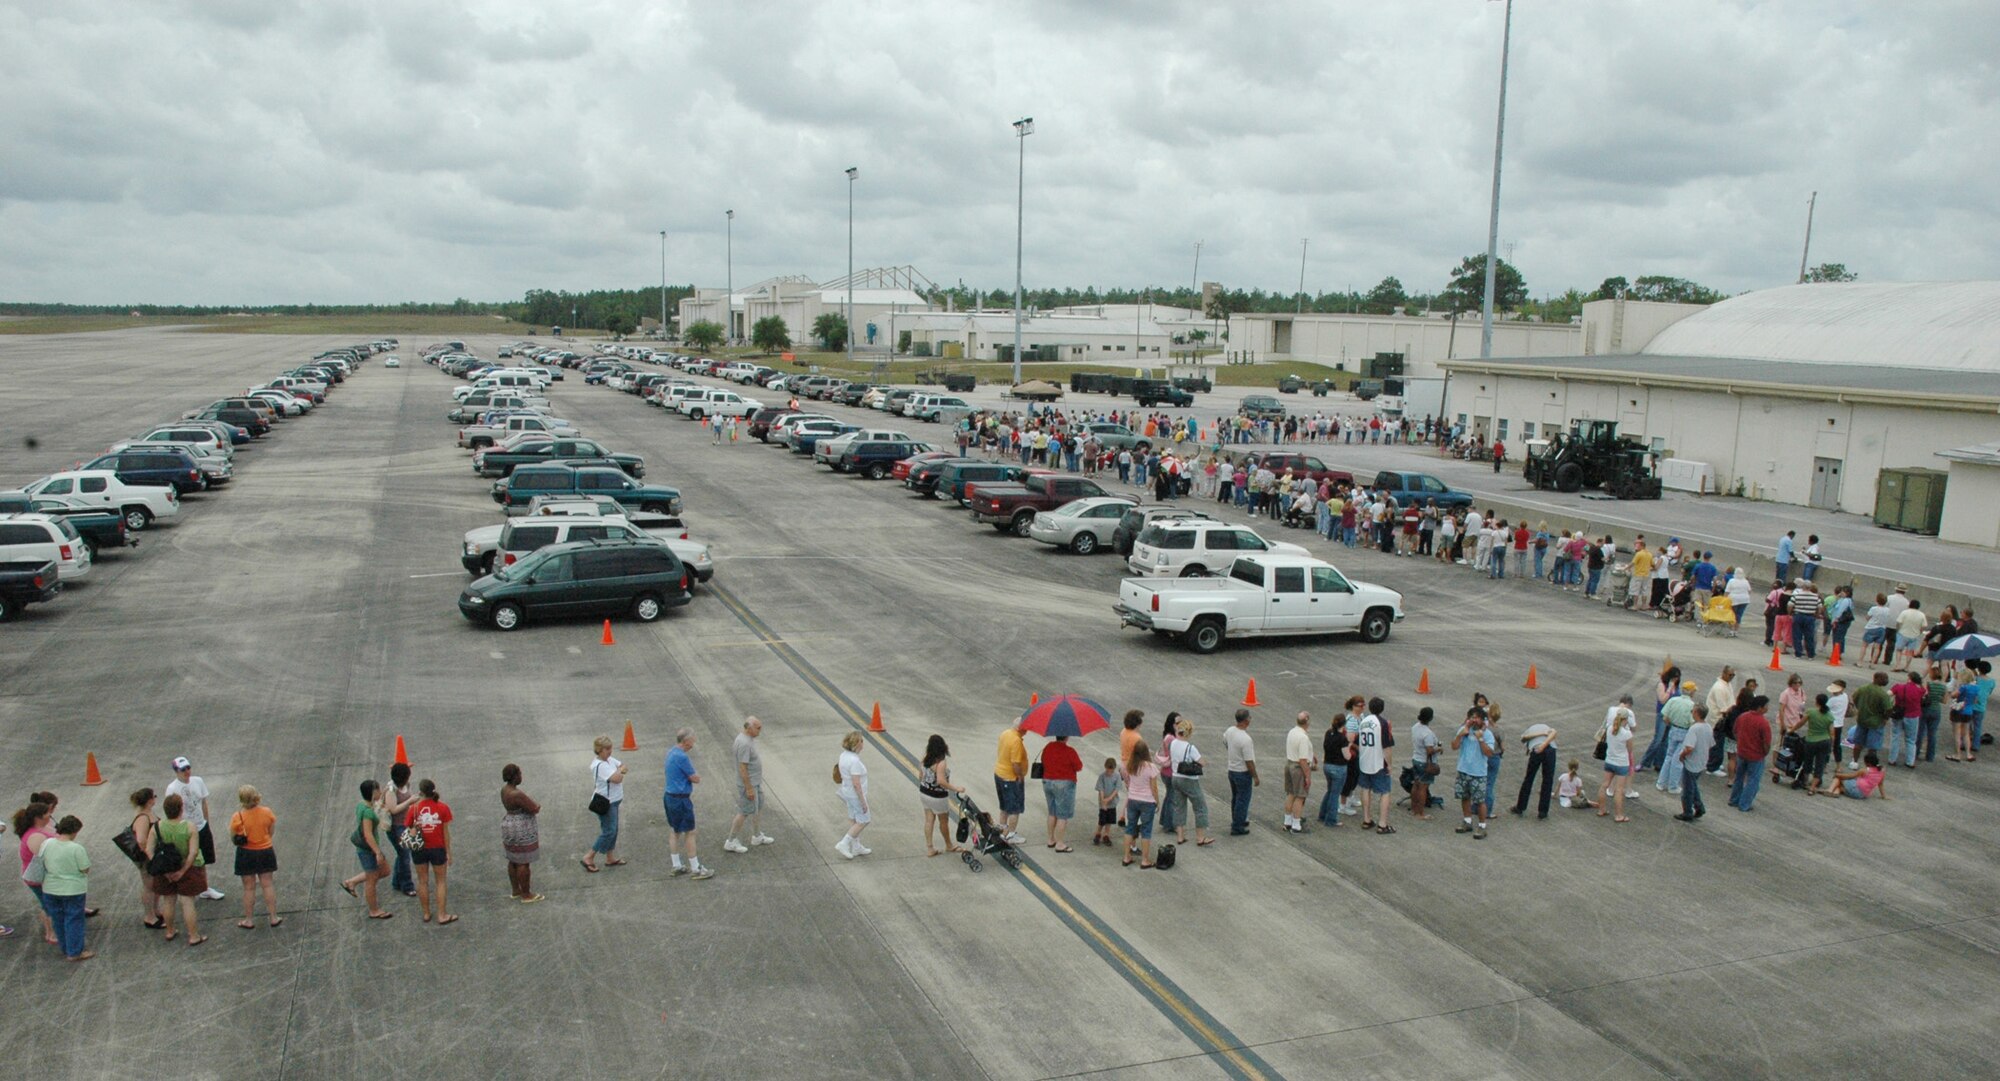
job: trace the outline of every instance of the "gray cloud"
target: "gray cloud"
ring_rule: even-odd
[[[724,275],[723,209],[736,208],[736,281],[780,273],[839,274],[847,263],[847,165],[855,165],[855,258],[860,265],[912,263],[940,282],[1012,283],[1016,145],[1008,122],[1032,114],[1039,129],[1026,143],[1026,276],[1045,284],[1184,283],[1202,239],[1202,277],[1285,293],[1296,283],[1299,238],[1311,237],[1308,289],[1363,287],[1390,273],[1414,288],[1437,287],[1460,256],[1483,248],[1501,5],[1462,0],[1373,5],[1160,3],[868,4],[436,3],[195,0],[54,5],[5,0],[0,7],[0,297],[76,301],[283,302],[515,296],[528,288],[642,284],[658,275],[658,230],[669,230],[669,277],[719,285]],[[1814,253],[1880,280],[2000,275],[1988,171],[2000,153],[2000,13],[1978,0],[1922,0],[1890,7],[1862,0],[1519,0],[1501,236],[1538,294],[1619,274],[1671,273],[1734,291],[1782,282],[1795,270],[1806,193],[1822,192]]]

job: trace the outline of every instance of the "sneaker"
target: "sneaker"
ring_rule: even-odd
[[[848,836],[844,835],[834,846],[835,850],[845,858],[851,860],[856,858],[857,853],[849,847],[849,841]]]
[[[735,853],[748,853],[748,848],[744,844],[733,837],[726,839],[722,847],[725,851]]]
[[[1487,836],[1485,824],[1481,823],[1476,829],[1473,835],[1475,840],[1483,839]]]
[[[1726,777],[1728,772],[1724,769],[1718,769],[1710,771],[1710,775],[1718,777]]]
[[[1682,788],[1679,786],[1675,786],[1664,791],[1666,794],[1672,796],[1679,796],[1682,792]]]
[[[1683,813],[1672,816],[1675,820],[1686,822],[1694,822],[1695,816],[1689,813]]]
[[[677,865],[672,868],[671,876],[681,876],[689,873],[688,868],[684,865]]]
[[[864,856],[872,853],[873,850],[863,845],[857,838],[850,841],[850,848],[858,855]]]
[[[706,880],[712,877],[715,873],[713,869],[705,866],[693,871],[691,875],[691,880],[696,881]]]
[[[1473,832],[1474,828],[1471,824],[1462,823],[1453,831],[1458,834],[1464,834]]]
[[[213,888],[205,889],[199,896],[203,899],[212,900],[219,900],[224,899],[225,895],[220,891]]]
[[[1024,838],[1017,833],[1010,832],[1003,835],[1003,839],[1010,844],[1018,845],[1024,843]],[[865,853],[865,849],[861,850]]]
[[[769,836],[760,833],[755,835],[750,839],[749,844],[753,846],[769,845],[775,843],[775,839]]]

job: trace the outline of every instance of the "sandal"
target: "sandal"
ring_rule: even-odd
[[[461,918],[456,914],[452,914],[441,917],[437,920],[438,926],[449,924],[457,921]]]
[[[1054,850],[1058,853],[1069,853],[1074,851],[1073,847],[1067,844],[1055,847]]]
[[[190,938],[187,943],[190,948],[198,946],[204,943],[209,939],[206,935],[196,938]]]
[[[1211,837],[1196,842],[1196,846],[1207,846],[1215,843],[1215,838]]]
[[[369,919],[389,919],[394,917],[395,913],[387,910],[382,912],[369,914]]]
[[[615,858],[607,861],[607,866],[622,866],[630,862],[622,858]]]
[[[1392,826],[1383,825],[1376,827],[1376,832],[1383,835],[1392,834],[1398,831]]]
[[[353,885],[346,882],[341,882],[341,888],[351,897],[358,897],[358,893]]]
[[[1614,817],[1614,823],[1626,823],[1632,820],[1628,817],[1622,816]]]
[[[1129,853],[1122,859],[1122,866],[1130,866],[1134,861]]]
[[[1141,869],[1151,869],[1156,865],[1149,862],[1143,862],[1139,865]]]
[[[579,860],[583,868],[588,873],[598,873],[601,869],[590,862],[586,860]]]
[[[274,929],[280,927],[284,922],[284,917],[274,917],[269,920],[268,926]]]
[[[175,940],[178,935],[178,930],[169,930],[164,936],[164,941],[171,942]]]
[[[146,929],[161,929],[165,927],[165,922],[163,918],[157,918],[152,921],[142,921],[142,927]]]
[[[520,898],[521,903],[527,904],[540,902],[545,899],[545,895],[537,893],[526,896]]]
[[[927,857],[934,857],[940,854],[938,849],[933,848],[927,848]]]
[[[256,926],[253,921],[247,920],[237,921],[236,926],[241,929],[250,930],[254,930]]]

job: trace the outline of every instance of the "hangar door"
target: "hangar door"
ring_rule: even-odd
[[[1839,509],[1842,463],[1839,459],[1816,457],[1814,461],[1814,471],[1809,498],[1809,506],[1824,509]]]

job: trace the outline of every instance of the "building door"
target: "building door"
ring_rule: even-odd
[[[1281,355],[1290,355],[1293,348],[1293,320],[1273,320],[1273,335],[1272,352]]]
[[[1814,472],[1808,506],[1825,509],[1837,509],[1839,505],[1842,462],[1837,459],[1819,457],[1814,460]]]

